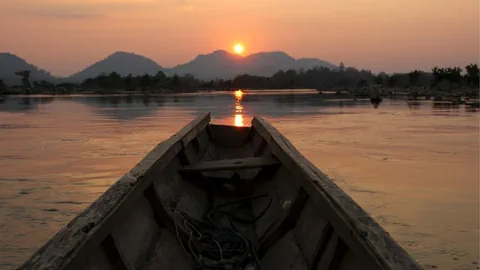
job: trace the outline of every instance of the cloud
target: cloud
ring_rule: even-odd
[[[81,20],[96,19],[105,17],[108,15],[104,14],[95,12],[76,10],[68,10],[54,9],[51,9],[47,10],[32,10],[27,13],[37,16],[47,17],[65,20]]]
[[[133,13],[141,11],[149,11],[157,9],[167,10],[169,8],[179,8],[191,10],[193,6],[189,4],[187,0],[73,0],[69,1],[61,0],[19,0],[6,2],[0,1],[0,14],[2,9],[5,12],[20,14],[28,14],[36,16],[40,16],[61,19],[98,19],[113,14],[124,14]]]

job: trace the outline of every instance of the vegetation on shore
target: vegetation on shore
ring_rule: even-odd
[[[55,84],[44,80],[31,82],[29,70],[15,72],[22,80],[21,85],[7,86],[0,78],[0,94],[71,94],[94,93],[98,94],[129,93],[135,92],[146,93],[185,92],[215,90],[254,89],[305,89],[332,90],[339,94],[349,93],[357,96],[366,95],[393,95],[397,92],[404,92],[412,98],[416,98],[420,96],[443,96],[447,95],[471,97],[479,97],[479,68],[477,64],[468,64],[463,71],[460,67],[439,68],[435,67],[429,72],[415,70],[408,73],[387,74],[383,72],[375,74],[368,70],[360,70],[350,67],[345,67],[342,62],[338,69],[333,70],[325,67],[320,67],[308,70],[291,70],[285,71],[281,70],[270,77],[257,76],[245,74],[237,76],[231,80],[220,80],[202,81],[189,74],[182,76],[167,76],[161,71],[155,75],[129,76],[123,77],[114,72],[87,79],[81,83],[65,83]]]

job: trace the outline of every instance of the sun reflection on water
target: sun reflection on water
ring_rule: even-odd
[[[241,103],[244,93],[242,90],[236,90],[234,93],[234,95],[236,99],[235,107],[234,126],[241,127],[245,126],[245,125],[242,112],[243,112],[243,107],[241,104]]]

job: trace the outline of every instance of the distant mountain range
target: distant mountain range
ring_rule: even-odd
[[[28,70],[32,71],[31,74],[31,80],[48,80],[52,81],[54,78],[50,73],[35,66],[29,63],[23,59],[15,55],[8,53],[0,53],[0,78],[4,80],[7,83],[16,83],[20,81],[20,78],[14,73],[23,70]]]
[[[232,54],[222,50],[218,50],[209,54],[203,55],[199,55],[191,61],[171,68],[164,68],[152,60],[143,56],[132,53],[122,52],[117,52],[89,66],[83,70],[68,77],[62,78],[54,77],[50,73],[31,64],[19,57],[9,53],[0,53],[0,77],[7,83],[18,83],[19,79],[15,72],[23,70],[31,70],[31,80],[41,80],[71,82],[80,82],[88,78],[95,77],[103,73],[108,74],[112,72],[116,72],[123,76],[127,76],[128,74],[137,75],[148,74],[153,75],[162,70],[167,75],[181,75],[191,74],[200,79],[207,80],[219,78],[220,79],[229,79],[241,74],[247,74],[263,76],[270,76],[280,70],[297,69],[309,69],[315,67],[322,67],[335,68],[336,66],[326,61],[312,58],[306,58],[296,59],[283,52],[262,52],[249,55],[244,57]]]
[[[244,57],[231,54],[222,50],[218,50],[206,55],[199,55],[193,60],[184,64],[168,69],[164,69],[165,74],[170,75],[176,74],[183,75],[189,73],[201,79],[212,79],[216,78],[227,79],[232,78],[240,74],[247,74],[263,76],[270,76],[282,69],[282,70],[295,69],[309,69],[318,66],[331,68],[335,68],[335,65],[325,61],[317,59],[296,59],[283,52],[262,52],[249,55]]]

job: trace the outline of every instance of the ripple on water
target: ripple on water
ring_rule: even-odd
[[[370,189],[354,188],[349,188],[348,190],[352,192],[362,193],[377,194],[384,194],[386,193],[382,191],[368,190]]]
[[[32,128],[33,126],[34,125],[18,124],[0,124],[0,129],[19,129]]]
[[[67,204],[76,205],[89,204],[92,202],[88,202],[72,201],[52,201],[48,202],[44,202],[44,203],[51,204]]]
[[[49,212],[58,212],[59,210],[55,208],[48,208],[46,209],[42,209],[42,211]]]
[[[49,186],[40,186],[42,187],[30,188],[21,189],[19,193],[17,194],[22,195],[28,195],[34,193],[38,191],[48,190],[52,188]]]
[[[0,181],[9,182],[34,182],[35,180],[35,179],[19,178],[0,178]]]

